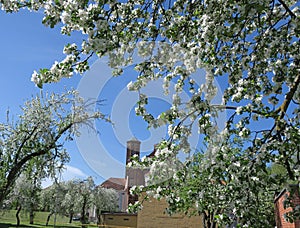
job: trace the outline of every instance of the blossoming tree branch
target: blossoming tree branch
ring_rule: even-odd
[[[299,83],[300,19],[299,2],[291,0],[255,0],[249,1],[217,0],[204,1],[186,0],[130,0],[126,1],[108,0],[91,1],[79,0],[55,0],[31,1],[1,0],[1,7],[8,12],[15,12],[22,8],[44,12],[43,24],[51,27],[60,26],[62,35],[72,36],[74,30],[82,33],[83,43],[66,44],[64,49],[65,59],[56,63],[49,69],[42,69],[33,73],[32,80],[39,88],[45,83],[57,82],[64,77],[70,77],[75,73],[83,73],[89,69],[91,56],[109,56],[109,64],[114,70],[115,75],[121,75],[125,66],[133,64],[140,75],[127,87],[131,90],[139,91],[151,81],[162,78],[165,94],[173,92],[173,102],[170,108],[156,117],[147,111],[148,95],[141,93],[136,112],[148,122],[151,128],[169,124],[169,138],[159,144],[155,159],[143,159],[142,165],[148,165],[153,174],[166,173],[173,174],[168,178],[152,175],[152,183],[142,189],[137,187],[135,191],[147,191],[148,196],[163,197],[168,201],[170,213],[181,211],[193,214],[202,214],[207,227],[227,224],[238,223],[242,226],[261,227],[274,227],[273,212],[273,196],[276,191],[280,191],[284,183],[299,183],[300,150],[299,145],[300,134],[299,127]],[[198,149],[190,147],[188,140],[191,136],[192,125],[198,125],[199,133],[205,146],[185,162],[177,160],[176,156],[179,151],[190,152]],[[206,70],[205,83],[198,85],[190,76],[200,68]],[[216,104],[212,101],[217,92],[216,79],[223,89],[223,104]],[[285,173],[275,175],[270,172],[270,167],[273,163],[284,167]],[[226,112],[228,117],[223,128],[217,125],[217,119],[220,112]],[[181,100],[181,94],[188,89],[190,97],[188,102]],[[142,60],[138,63],[133,63],[133,56],[136,51]],[[294,215],[287,215],[293,221]],[[174,90],[169,87],[175,84]]]
[[[80,97],[77,91],[72,90],[62,94],[47,94],[35,97],[25,103],[22,107],[22,114],[18,116],[18,120],[15,122],[0,123],[0,162],[1,166],[0,177],[0,203],[3,204],[15,187],[16,181],[21,174],[37,181],[41,181],[45,177],[55,178],[69,160],[69,154],[63,147],[65,142],[73,140],[73,137],[80,134],[78,128],[83,125],[91,127],[93,126],[91,122],[96,119],[101,119],[109,121],[99,112],[95,111],[91,112],[89,109],[89,104]]]

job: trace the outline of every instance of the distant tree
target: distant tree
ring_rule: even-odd
[[[21,173],[32,173],[32,166],[41,169],[45,172],[45,176],[55,176],[58,170],[62,169],[65,163],[69,160],[69,156],[63,147],[64,142],[71,140],[74,134],[78,134],[78,126],[82,124],[88,124],[93,120],[99,118],[104,119],[104,116],[98,112],[89,112],[88,106],[78,95],[77,91],[70,91],[63,94],[54,94],[37,96],[31,100],[26,102],[22,109],[23,113],[20,115],[15,123],[0,124],[0,161],[1,165],[0,174],[0,205],[13,188],[15,182]]]
[[[98,223],[102,222],[100,220],[101,211],[107,211],[114,212],[118,210],[119,198],[117,191],[113,190],[115,189],[110,189],[102,188],[101,186],[97,186],[94,191],[93,198],[93,203],[96,209],[96,214]]]
[[[81,216],[80,220],[82,224],[85,224],[87,223],[89,218],[88,211],[92,206],[93,204],[93,197],[95,186],[95,185],[94,181],[92,177],[88,177],[87,179],[77,182],[77,194],[75,195],[76,199],[75,199],[80,209]],[[82,227],[86,227],[83,225],[82,225]]]
[[[84,180],[76,179],[65,182],[59,184],[59,188],[63,188],[64,195],[59,206],[61,211],[67,213],[69,216],[69,223],[71,223],[74,215],[80,212],[80,219],[83,225],[88,221],[87,214],[89,210],[93,210],[95,207],[98,220],[100,220],[99,216],[100,216],[101,211],[116,211],[118,207],[118,194],[115,190],[111,189],[106,189],[95,185],[92,177],[88,177],[88,178]]]
[[[34,224],[34,211],[38,210],[37,206],[39,202],[39,193],[41,190],[41,180],[42,179],[31,176],[27,176],[23,174],[17,179],[13,189],[10,193],[8,199],[5,204],[9,204],[17,209],[16,213],[17,225],[18,227],[20,224],[20,217],[19,215],[22,209],[23,210],[29,213],[29,220],[30,224]]]
[[[64,199],[67,192],[67,189],[65,183],[59,183],[55,182],[54,184],[41,191],[40,196],[40,206],[41,210],[49,212],[46,222],[46,226],[48,226],[50,219],[53,214],[59,214],[64,216],[66,215],[66,211],[63,204],[62,203]]]
[[[79,208],[79,204],[77,203],[78,197],[77,198],[78,191],[77,182],[73,180],[71,180],[64,183],[63,184],[65,188],[66,192],[61,203],[62,209],[69,217],[69,223],[72,223],[73,218],[74,214],[78,212],[80,210]],[[62,186],[62,183],[61,184]]]
[[[95,185],[94,181],[92,177],[88,177],[88,178],[84,180],[78,179],[71,180],[66,182],[64,184],[66,191],[63,201],[61,203],[62,206],[64,211],[69,214],[69,222],[70,224],[75,213],[80,213],[80,220],[82,224],[84,224],[88,222],[88,215],[87,217],[88,209],[92,208],[93,202],[93,197],[95,186]]]

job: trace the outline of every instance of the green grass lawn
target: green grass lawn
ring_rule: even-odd
[[[47,212],[36,212],[35,214],[34,221],[34,225],[30,225],[29,222],[29,214],[23,213],[21,211],[20,216],[20,224],[22,224],[18,227],[27,227],[25,228],[34,227],[45,227],[47,217],[49,213]],[[8,210],[6,211],[0,211],[0,228],[5,228],[16,227],[16,215],[15,217],[16,211],[14,210]],[[54,227],[60,228],[67,227],[72,228],[76,228],[81,227],[80,222],[74,221],[70,224],[68,223],[69,219],[68,217],[57,215],[56,218],[56,226]],[[54,225],[54,215],[52,215],[50,220],[49,223],[48,227],[53,227]],[[91,225],[88,227],[97,227]]]

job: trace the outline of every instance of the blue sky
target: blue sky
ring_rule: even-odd
[[[64,57],[62,51],[65,43],[72,41],[69,37],[64,37],[60,35],[59,29],[51,29],[46,27],[41,23],[42,19],[42,14],[36,13],[29,13],[25,10],[15,14],[10,14],[0,11],[0,25],[1,31],[0,42],[1,46],[0,59],[1,86],[0,93],[1,100],[0,111],[0,121],[6,121],[6,111],[9,107],[10,114],[16,116],[20,111],[20,106],[33,95],[39,93],[39,89],[30,81],[33,70],[50,67],[55,60],[60,60]],[[70,179],[75,177],[84,178],[90,175],[94,177],[97,183],[101,182],[102,178],[86,164],[78,150],[75,143],[68,143],[66,146],[71,156],[71,161],[67,167],[67,171],[63,176],[64,179]],[[63,80],[59,83],[44,86],[44,90],[60,92],[67,88],[76,88],[82,76],[76,76],[73,78]]]
[[[124,177],[125,165],[126,141],[133,137],[138,138],[142,143],[142,157],[153,150],[153,145],[160,141],[166,134],[166,128],[148,130],[144,121],[139,117],[135,116],[134,109],[137,98],[137,93],[127,91],[127,84],[137,76],[130,66],[122,77],[112,78],[111,71],[107,66],[106,59],[95,60],[90,71],[83,76],[76,75],[70,79],[64,79],[58,83],[45,85],[43,90],[60,93],[67,88],[77,88],[85,98],[104,99],[101,109],[103,113],[111,116],[114,125],[102,122],[96,122],[95,126],[99,133],[82,128],[82,135],[72,142],[65,145],[71,157],[71,161],[62,177],[63,181],[75,178],[84,178],[92,176],[97,184],[109,177]],[[42,24],[43,15],[39,13],[30,13],[24,10],[18,13],[10,14],[0,11],[0,26],[1,30],[0,43],[1,47],[0,58],[0,73],[1,77],[0,92],[0,121],[4,122],[6,118],[6,111],[9,107],[10,115],[18,115],[22,104],[33,95],[39,93],[39,89],[30,81],[32,72],[41,68],[49,68],[55,61],[64,59],[62,51],[65,44],[75,42],[80,43],[82,39],[81,34],[73,34],[72,37],[62,36],[59,27],[51,29]],[[164,97],[161,89],[161,81],[153,82],[145,89],[150,96],[153,104],[152,111],[157,115],[162,111],[166,110],[172,97]],[[199,136],[196,128],[191,143],[193,149],[198,145]],[[196,78],[201,81],[196,81],[199,86],[206,73],[200,70]],[[218,81],[223,87],[227,86],[224,77]],[[255,127],[269,127],[267,122],[261,123]],[[226,116],[220,117],[220,124],[224,123]],[[216,103],[220,102],[219,98]]]
[[[94,177],[96,184],[111,176],[124,177],[124,167],[126,148],[126,141],[134,136],[142,140],[142,155],[145,155],[153,149],[153,145],[159,141],[165,134],[165,129],[148,131],[147,126],[140,117],[136,117],[134,113],[134,105],[137,99],[137,94],[128,92],[126,86],[133,79],[134,75],[123,77],[111,78],[111,73],[104,60],[97,60],[85,77],[77,76],[70,79],[64,79],[58,83],[44,86],[43,91],[61,92],[66,88],[78,88],[79,85],[84,85],[79,88],[83,94],[87,93],[86,97],[104,99],[101,109],[105,113],[112,116],[115,126],[97,121],[96,126],[100,134],[96,134],[92,131],[84,131],[81,137],[71,143],[67,143],[66,147],[71,155],[71,161],[68,165],[62,179],[67,180],[75,177],[84,178],[90,175]],[[1,98],[0,113],[0,121],[6,121],[6,111],[9,107],[10,114],[16,116],[20,111],[19,107],[33,95],[39,93],[39,89],[30,81],[32,72],[41,68],[49,68],[55,60],[60,60],[64,58],[62,51],[65,43],[76,41],[80,42],[82,38],[79,34],[71,37],[61,36],[60,28],[50,29],[41,23],[43,15],[39,13],[31,13],[24,11],[14,14],[10,14],[0,11],[0,27],[2,31],[0,38],[1,47],[0,58],[1,85],[0,94]],[[167,107],[168,100],[160,100],[161,95],[155,95],[156,107]],[[152,84],[154,88],[159,84]]]
[[[10,14],[0,11],[0,25],[1,31],[0,42],[1,46],[0,59],[1,86],[0,93],[1,100],[0,111],[0,121],[6,121],[6,110],[9,109],[12,116],[16,116],[20,111],[20,106],[33,95],[39,93],[39,89],[31,82],[31,74],[35,69],[50,67],[55,60],[63,58],[62,50],[65,43],[70,42],[70,38],[61,36],[58,29],[50,29],[41,24],[42,14],[34,13],[29,13],[26,11],[22,11],[16,14]],[[75,145],[68,143],[66,146],[71,155],[71,162],[68,164],[67,169],[63,176],[64,179],[70,179],[75,177],[82,178],[91,175],[96,178],[96,183],[102,180],[83,160]],[[64,80],[60,83],[45,86],[44,90],[59,92],[64,90],[65,87],[69,88],[73,87],[76,88],[81,77],[77,76],[71,79]]]
[[[138,97],[136,93],[127,91],[127,84],[137,76],[130,67],[126,68],[124,76],[111,78],[111,69],[108,68],[106,59],[95,59],[91,69],[83,77],[78,75],[70,79],[64,79],[58,83],[45,85],[43,89],[47,91],[61,92],[68,88],[77,88],[83,97],[104,100],[101,107],[102,112],[111,116],[114,125],[103,122],[96,122],[95,126],[99,133],[83,128],[81,136],[71,143],[67,143],[66,147],[71,156],[71,161],[67,166],[67,171],[63,174],[62,179],[67,180],[77,177],[82,178],[93,176],[97,185],[109,177],[124,177],[125,165],[126,141],[136,136],[142,143],[141,148],[142,156],[152,151],[154,144],[158,143],[166,134],[166,127],[148,130],[145,122],[139,117],[135,116],[134,109]],[[1,85],[0,94],[1,98],[0,113],[0,121],[5,121],[7,107],[12,115],[17,115],[20,111],[19,107],[34,94],[39,93],[39,89],[30,81],[32,72],[41,68],[49,68],[57,60],[62,60],[64,56],[62,51],[65,44],[74,42],[81,43],[82,35],[76,34],[70,37],[60,35],[60,28],[50,29],[41,23],[43,15],[39,13],[31,13],[24,11],[14,14],[10,14],[0,11],[0,24],[2,31],[0,38],[1,47],[0,58]],[[144,92],[148,94],[153,104],[151,108],[152,114],[157,115],[168,108],[172,100],[171,96],[164,97],[161,87],[163,81],[159,81],[149,83]],[[205,75],[204,71],[199,70],[195,75],[196,83],[201,84]],[[191,140],[192,149],[197,146],[199,138],[196,126],[194,136]]]

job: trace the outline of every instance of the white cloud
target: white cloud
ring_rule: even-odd
[[[66,165],[66,169],[62,174],[62,179],[63,181],[67,181],[75,178],[80,178],[80,179],[88,177],[88,175],[83,172],[83,171],[76,167],[68,165]]]
[[[88,177],[88,175],[83,172],[83,171],[76,167],[68,165],[66,165],[66,169],[62,172],[61,176],[60,181],[66,181],[74,179],[84,179]],[[51,185],[55,181],[49,178],[47,178],[42,181],[42,187],[45,188]]]
[[[51,178],[47,178],[43,180],[42,183],[42,188],[45,188],[51,186],[53,184],[53,180],[49,179]]]

